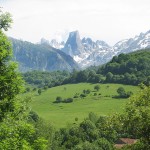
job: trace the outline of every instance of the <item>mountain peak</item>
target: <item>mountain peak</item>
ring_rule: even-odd
[[[74,31],[69,33],[69,37],[68,37],[67,41],[63,50],[65,53],[71,56],[73,56],[81,54],[83,51],[83,47],[82,42],[80,38],[79,32],[78,31]]]
[[[66,43],[70,44],[70,42],[71,44],[73,40],[74,42],[75,40],[76,44],[80,44],[81,46],[81,41],[79,33],[79,31],[75,30],[77,31],[73,31],[69,33],[69,37]]]
[[[79,32],[78,30],[75,31],[73,31],[69,33],[69,37],[79,37],[80,39]]]

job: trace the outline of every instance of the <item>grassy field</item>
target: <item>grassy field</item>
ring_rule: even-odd
[[[93,112],[97,114],[98,115],[110,115],[114,113],[115,112],[122,112],[123,108],[123,107],[127,101],[127,99],[120,99],[112,98],[113,95],[117,95],[117,91],[116,93],[117,88],[122,86],[127,91],[131,91],[134,93],[138,92],[139,88],[135,86],[124,85],[116,84],[98,84],[100,85],[100,89],[98,92],[94,91],[94,86],[97,84],[81,83],[79,84],[70,84],[51,88],[45,91],[40,95],[34,93],[33,99],[31,105],[32,110],[38,113],[40,117],[44,118],[45,120],[49,121],[57,128],[64,127],[68,124],[74,123],[74,122],[78,123],[82,121],[83,119],[87,117],[89,112]],[[82,93],[84,89],[89,89],[92,91],[91,92],[87,97],[83,98],[77,98],[71,103],[53,103],[55,100],[57,96],[61,96],[63,98],[68,98],[71,97],[72,99],[76,92],[77,93]],[[94,96],[94,93],[97,93],[97,96]],[[75,118],[78,118],[78,121],[75,121]]]

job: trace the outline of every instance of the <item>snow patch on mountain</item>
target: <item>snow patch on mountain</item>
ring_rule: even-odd
[[[96,65],[95,66],[103,64],[111,60],[113,56],[119,55],[119,54],[123,53],[127,53],[142,49],[149,48],[150,46],[150,30],[145,33],[141,33],[132,38],[128,39],[125,39],[118,42],[113,46],[110,46],[105,42],[101,40],[93,41],[91,38],[87,37],[88,38],[85,37],[81,39],[80,38],[79,32],[77,31],[70,32],[68,38],[66,42],[64,42],[58,41],[54,39],[49,42],[48,40],[42,39],[41,42],[49,44],[53,47],[59,49],[60,49],[68,55],[69,55],[78,63],[81,68],[86,68],[92,65]]]

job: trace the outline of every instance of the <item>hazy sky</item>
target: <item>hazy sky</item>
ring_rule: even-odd
[[[0,4],[3,8],[3,11],[9,11],[13,16],[13,20],[14,22],[11,29],[6,33],[10,36],[21,39],[26,40],[33,42],[38,42],[43,37],[47,39],[57,38],[60,39],[60,34],[62,34],[62,37],[65,37],[67,32],[74,30],[79,30],[81,37],[85,36],[90,37],[94,40],[103,40],[112,45],[120,40],[128,38],[133,37],[141,32],[145,32],[150,29],[150,0],[0,0]]]

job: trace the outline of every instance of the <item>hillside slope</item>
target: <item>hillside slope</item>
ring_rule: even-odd
[[[48,45],[44,44],[34,44],[29,42],[18,40],[11,38],[12,43],[13,47],[14,60],[18,62],[20,71],[25,72],[25,71],[36,70],[47,71],[62,70],[66,70],[70,71],[74,69],[78,69],[79,68],[77,64],[73,59],[72,57],[59,50],[52,47]]]
[[[128,84],[132,84],[136,85],[143,82],[144,83],[148,85],[150,84],[150,49],[145,49],[147,50],[141,50],[127,54],[121,54],[118,56],[114,56],[112,60],[110,62],[103,66],[99,68],[98,73],[105,75],[106,75],[106,81],[108,82],[123,83]]]

